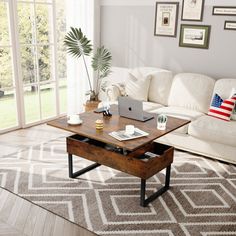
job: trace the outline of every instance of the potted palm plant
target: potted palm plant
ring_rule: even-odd
[[[98,101],[98,94],[102,85],[102,79],[108,76],[111,72],[110,67],[111,69],[111,64],[112,58],[111,53],[103,46],[98,48],[92,58],[92,62],[91,66],[96,73],[96,77],[95,82],[93,87],[88,71],[88,69],[85,58],[87,56],[91,56],[92,48],[91,42],[83,33],[80,28],[75,28],[71,27],[70,31],[66,35],[64,40],[64,44],[66,45],[68,53],[76,58],[82,58],[85,68],[88,82],[89,86],[89,91],[85,94],[90,96],[89,101],[95,103]]]

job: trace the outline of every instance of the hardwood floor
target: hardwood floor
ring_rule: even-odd
[[[19,236],[23,235],[36,236],[62,236],[66,235],[73,236],[94,236],[97,235],[64,219],[14,194],[4,189],[0,188],[0,236],[4,235],[6,236],[15,235]],[[12,132],[6,134],[0,135],[0,158],[4,156],[12,154],[27,147],[64,136],[69,135],[69,132],[64,131],[44,125],[40,125],[27,129],[23,129]]]
[[[45,125],[39,125],[26,129],[22,129],[11,132],[1,135],[0,136],[0,157],[14,153],[20,150],[28,147],[32,145],[37,145],[43,142],[47,142],[47,141],[55,139],[59,137],[65,136],[70,134],[71,133],[61,130]]]

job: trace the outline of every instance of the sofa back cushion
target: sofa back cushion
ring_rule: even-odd
[[[111,67],[111,69],[112,73],[111,73],[106,77],[102,79],[102,82],[106,82],[105,81],[110,85],[118,83],[123,83],[127,80],[130,69],[129,68],[121,67]]]
[[[130,69],[129,73],[130,73],[129,77],[127,78],[125,83],[126,85],[126,91],[127,95],[135,99],[146,101],[148,100],[149,101],[159,103],[165,105],[167,105],[168,95],[169,97],[169,92],[173,77],[171,72],[166,70],[153,67],[137,67],[139,68]]]
[[[234,88],[236,89],[236,77],[235,79],[231,78],[224,78],[226,79],[221,79],[217,80],[214,87],[214,91],[213,96],[216,93],[224,99],[230,98],[232,91],[233,87]]]
[[[168,106],[175,106],[184,107],[189,109],[207,113],[210,105],[214,86],[215,80],[207,76],[199,74],[187,73],[180,73],[175,76],[172,85],[168,102]]]
[[[146,75],[140,74],[142,73],[137,71],[135,72],[130,72],[128,77],[125,83],[125,90],[127,95],[132,98],[135,99],[143,101],[147,101],[148,97],[148,91],[150,83],[151,76],[150,75]]]
[[[129,75],[129,68],[119,67],[112,67],[111,69],[112,73],[111,73],[106,77],[101,80],[102,84],[100,84],[106,88],[109,87],[114,84],[124,84],[127,79]],[[99,100],[101,100],[102,101],[107,99],[107,93],[106,89],[104,90],[103,91],[100,87],[99,96]],[[114,97],[115,97],[115,94],[111,96]],[[119,92],[119,91],[120,90],[116,91]]]
[[[168,104],[168,100],[171,87],[173,79],[173,75],[172,72],[165,70],[160,69],[150,73],[151,77],[150,85],[149,88],[148,99],[150,102],[154,102],[167,106]]]
[[[232,97],[234,93],[235,90],[236,92],[236,78],[224,78],[216,81],[214,89],[214,93],[216,93],[224,99],[226,99]],[[236,104],[232,114],[231,119],[236,120]]]
[[[235,98],[235,104],[234,109],[231,116],[231,119],[236,121],[236,87],[234,88],[232,88],[230,98],[231,96],[234,100]]]

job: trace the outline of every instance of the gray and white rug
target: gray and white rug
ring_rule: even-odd
[[[236,235],[236,169],[235,165],[225,164],[199,156],[190,154],[185,152],[175,151],[175,156],[171,174],[171,189],[145,208],[139,206],[140,179],[136,178],[103,166],[83,175],[76,179],[69,179],[68,170],[65,137],[18,152],[12,155],[0,158],[0,186],[21,196],[100,235],[130,235],[151,235],[195,235]],[[152,193],[164,183],[165,170],[147,181],[147,195]],[[78,157],[75,164],[76,169],[82,168],[91,163]]]

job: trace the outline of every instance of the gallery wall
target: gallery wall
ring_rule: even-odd
[[[202,22],[185,21],[181,21],[182,1],[180,1],[177,34],[177,38],[154,36],[155,1],[151,0],[102,0],[100,7],[100,29],[101,35],[100,42],[112,51],[114,66],[128,67],[149,66],[169,69],[175,73],[184,72],[192,72],[206,74],[215,78],[236,78],[236,31],[230,30],[224,30],[224,24],[225,20],[232,20],[236,21],[236,16],[216,16],[212,15],[212,6],[236,6],[236,0],[205,0],[205,4]],[[211,25],[211,31],[209,49],[200,49],[179,47],[180,23],[187,24],[192,24]]]

